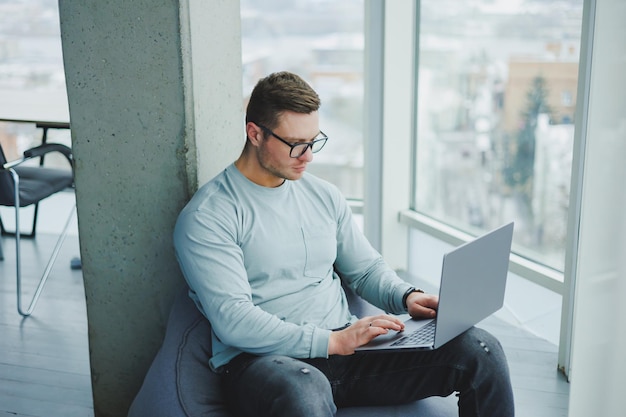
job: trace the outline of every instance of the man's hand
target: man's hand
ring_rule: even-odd
[[[426,319],[435,317],[438,306],[438,296],[421,292],[413,292],[407,297],[406,301],[408,312],[411,317],[418,319]]]
[[[403,322],[394,316],[382,315],[366,317],[359,320],[350,326],[340,331],[331,332],[328,351],[329,355],[337,354],[340,355],[346,355],[353,354],[356,348],[366,344],[376,337],[382,335],[386,334],[390,331],[403,331],[405,326]],[[408,312],[415,319],[432,318],[436,316],[438,305],[438,296],[419,292],[414,292],[409,295],[406,300]]]
[[[377,336],[386,334],[390,331],[400,331],[404,330],[404,323],[395,317],[387,315],[379,315],[362,318],[348,327],[340,331],[332,331],[330,337],[328,351],[329,355],[337,354],[338,355],[348,355],[353,354],[356,348],[366,344]]]

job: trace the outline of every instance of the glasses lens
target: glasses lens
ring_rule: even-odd
[[[324,146],[327,140],[328,139],[324,137],[316,140],[312,143],[312,152],[315,153],[320,151]]]
[[[305,154],[310,147],[313,153],[319,152],[324,146],[328,138],[321,132],[314,141],[306,143],[301,143],[293,145],[291,149],[290,156],[293,158],[298,158]]]
[[[309,145],[309,143],[300,143],[302,144],[297,144],[293,146],[292,146],[291,150],[290,155],[293,158],[298,158],[302,156],[308,149]]]

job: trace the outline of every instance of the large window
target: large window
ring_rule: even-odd
[[[44,0],[22,1],[0,0],[0,146],[8,161],[18,159],[26,149],[40,144],[43,138],[43,131],[37,127],[35,121],[68,123],[69,119],[61,43],[58,4],[57,0]],[[71,145],[70,129],[54,129],[47,131],[47,141]],[[45,157],[45,165],[65,169],[70,169],[62,154],[53,153]],[[8,207],[0,207],[0,216],[8,230],[14,230],[13,213]],[[21,216],[25,232],[30,230],[31,216]],[[38,231],[46,231],[45,213],[44,218],[39,224]],[[27,214],[35,209],[31,206],[24,209]],[[67,198],[74,198],[69,192]],[[37,160],[27,162],[35,164]],[[59,194],[52,200],[58,200]]]
[[[582,0],[499,0],[464,2],[449,0],[422,0],[419,12],[416,135],[416,176],[413,208],[423,214],[474,235],[513,219],[516,223],[514,248],[517,253],[557,270],[563,270],[573,143],[578,65],[582,17]]]
[[[50,121],[67,122],[69,118],[67,107],[65,79],[62,55],[58,6],[57,0],[16,1],[0,0],[0,144],[9,160],[16,159],[25,149],[40,144],[42,133],[33,123],[27,123],[18,121]],[[48,140],[70,145],[70,135],[68,130],[50,129]],[[53,154],[46,160],[49,165],[58,161],[59,166],[67,167],[67,163]]]
[[[241,0],[243,72],[243,91],[247,98],[258,79],[272,72],[286,70],[299,74],[315,88],[323,102],[320,111],[321,128],[330,138],[323,151],[315,155],[313,163],[309,165],[309,171],[337,185],[347,197],[361,199],[363,195],[363,96],[364,0],[331,1],[309,0],[290,1],[284,0]]]

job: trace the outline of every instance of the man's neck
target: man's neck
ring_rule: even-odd
[[[258,185],[270,188],[274,188],[282,185],[285,181],[285,179],[276,177],[263,169],[255,158],[249,157],[244,151],[234,163],[235,167],[249,180]]]

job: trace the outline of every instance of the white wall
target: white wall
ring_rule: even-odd
[[[589,76],[589,101],[583,165],[583,181],[578,253],[576,264],[571,366],[570,417],[624,415],[622,393],[626,362],[623,355],[626,350],[626,308],[623,301],[626,291],[626,70],[626,55],[624,45],[626,38],[626,3],[622,0],[598,0],[587,4],[593,16],[595,2],[595,23],[592,28],[591,61]]]
[[[186,114],[186,126],[189,190],[192,195],[197,188],[212,178],[237,158],[245,143],[243,98],[242,83],[240,1],[224,0],[214,0],[209,3],[203,0],[180,1],[181,36]]]

